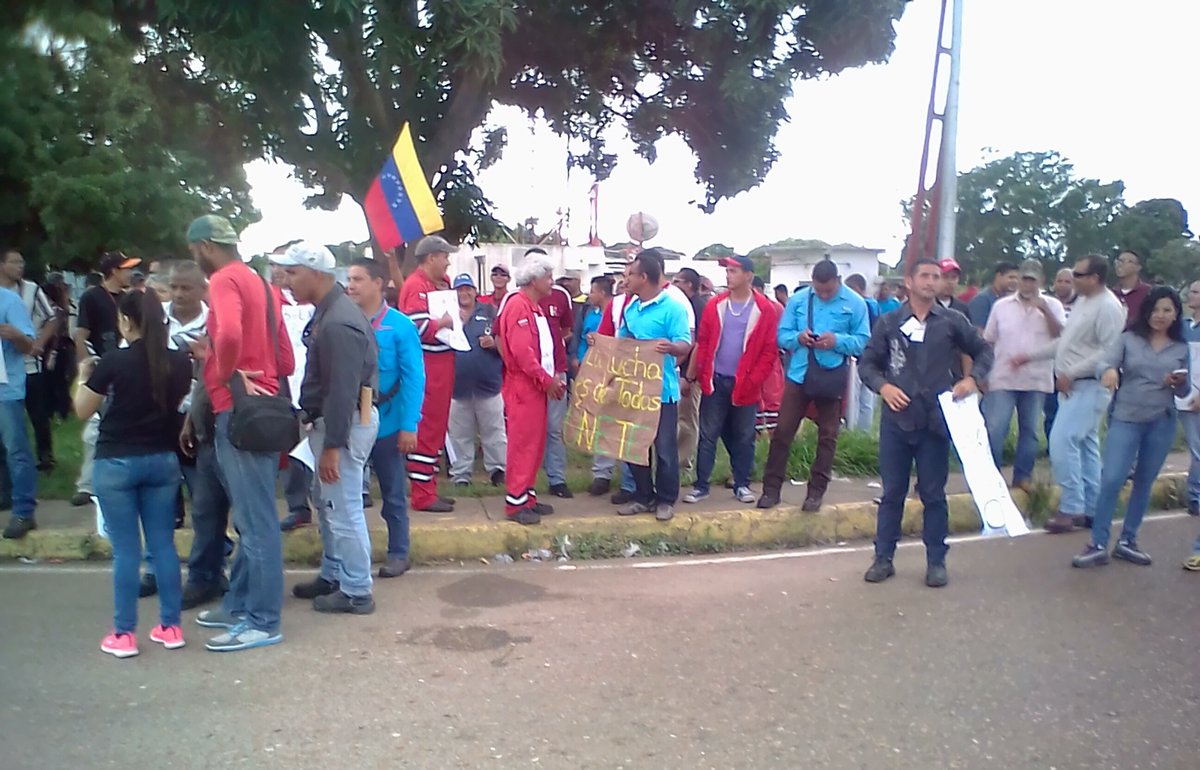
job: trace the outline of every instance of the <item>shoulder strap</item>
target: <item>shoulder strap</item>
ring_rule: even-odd
[[[815,333],[813,326],[813,316],[814,294],[810,286],[807,307],[807,322],[809,333]],[[815,356],[815,351],[813,347],[809,346],[807,355],[809,367],[814,367],[818,365]]]
[[[270,291],[270,287],[265,278],[256,272],[262,283],[264,288],[266,307],[266,313],[269,335],[272,342],[272,354],[278,362],[278,336],[276,318],[275,320],[273,297]]]

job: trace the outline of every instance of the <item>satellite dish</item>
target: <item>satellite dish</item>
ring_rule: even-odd
[[[643,212],[636,212],[629,217],[626,226],[628,234],[633,241],[640,243],[653,239],[659,233],[659,225],[656,219],[652,216]]]

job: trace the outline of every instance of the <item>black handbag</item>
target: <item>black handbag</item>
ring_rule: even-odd
[[[235,448],[248,452],[271,453],[289,452],[298,444],[300,439],[300,427],[298,417],[287,394],[287,388],[281,387],[277,395],[249,395],[246,391],[242,378],[236,371],[229,384],[233,399],[233,407],[229,425],[229,439]],[[267,282],[263,280],[272,354],[278,356],[278,335],[273,302]]]
[[[829,369],[820,366],[815,356],[815,349],[808,347],[808,364],[803,387],[806,394],[812,399],[831,400],[845,400],[849,379],[849,365],[845,355],[840,366]],[[808,300],[808,328],[815,334],[813,327],[813,311],[814,295],[811,288]]]

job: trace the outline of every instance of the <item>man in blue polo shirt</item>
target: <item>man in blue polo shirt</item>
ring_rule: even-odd
[[[20,295],[11,290],[0,288],[0,346],[3,352],[2,363],[7,373],[6,382],[0,384],[0,441],[6,451],[6,461],[12,488],[12,518],[2,534],[5,539],[20,539],[36,527],[34,512],[36,508],[36,469],[26,427],[25,408],[26,355],[33,350],[35,338],[31,317]]]
[[[691,328],[685,308],[668,297],[662,286],[663,262],[658,253],[651,249],[640,252],[631,265],[626,281],[632,298],[624,313],[617,337],[656,341],[655,350],[664,355],[662,401],[657,432],[652,451],[655,470],[652,476],[651,466],[630,464],[636,487],[633,500],[617,510],[620,515],[632,515],[654,511],[658,521],[669,521],[673,516],[680,486],[677,442],[678,408],[680,393],[677,360],[686,356],[691,348]]]

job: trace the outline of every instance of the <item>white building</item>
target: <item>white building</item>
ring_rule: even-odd
[[[820,260],[829,259],[835,263],[842,278],[856,273],[863,275],[869,287],[877,280],[879,273],[879,256],[885,250],[868,248],[847,244],[827,245],[818,241],[802,246],[770,246],[765,248],[772,264],[768,285],[785,284],[791,292],[797,285],[811,282],[812,269]]]

